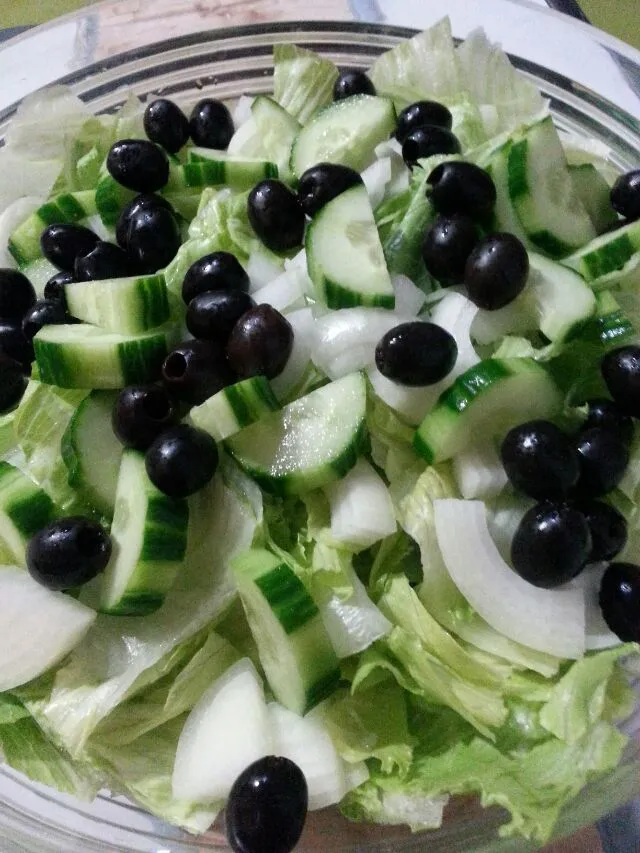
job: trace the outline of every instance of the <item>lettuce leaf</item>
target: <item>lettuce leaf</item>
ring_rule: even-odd
[[[331,103],[333,99],[333,87],[338,75],[338,69],[331,61],[311,51],[292,44],[276,44],[273,51],[274,65],[274,99],[302,124],[306,123],[318,109]]]

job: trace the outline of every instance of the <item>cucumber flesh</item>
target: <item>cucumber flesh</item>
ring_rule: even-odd
[[[251,117],[233,136],[228,148],[228,154],[235,156],[241,156],[264,159],[276,164],[280,178],[287,181],[290,177],[289,161],[293,142],[301,128],[301,124],[282,107],[271,98],[260,94],[251,103]]]
[[[124,335],[134,335],[159,326],[169,319],[169,306],[164,275],[160,273],[152,275],[128,277],[114,279],[72,283],[65,285],[65,294],[69,312],[73,316],[82,321]]]
[[[257,421],[266,414],[279,409],[279,404],[267,379],[263,376],[255,376],[226,387],[211,397],[202,404],[193,408],[189,414],[195,426],[209,433],[216,441],[222,441],[238,432],[245,427]]]
[[[546,116],[529,127],[517,138],[512,141],[508,155],[508,188],[510,200],[527,236],[532,243],[545,253],[553,257],[562,257],[583,246],[595,237],[595,229],[576,191],[570,174],[560,138],[550,116]]]
[[[280,177],[278,167],[275,163],[257,158],[253,158],[233,156],[224,151],[220,151],[204,148],[194,147],[189,149],[188,156],[188,162],[181,167],[185,187],[226,186],[241,191],[250,189],[261,180]]]
[[[640,219],[596,238],[577,252],[563,259],[563,264],[575,270],[589,283],[593,283],[611,274],[622,270],[640,250]]]
[[[55,515],[55,507],[50,497],[25,474],[7,462],[3,461],[0,464],[0,539],[4,551],[11,553],[12,561],[21,566],[25,566],[25,550],[31,536],[51,521]]]
[[[249,625],[258,649],[260,660],[270,686],[277,700],[288,709],[298,714],[303,714],[327,697],[336,688],[340,678],[338,661],[327,634],[317,606],[291,568],[268,551],[252,549],[232,560],[232,568]]]
[[[572,337],[596,312],[597,305],[595,295],[582,278],[562,265],[538,254],[529,253],[531,279],[528,285],[529,298],[533,303],[540,331],[551,341],[559,341]]]
[[[100,604],[100,611],[114,615],[141,615],[153,612],[161,606],[179,571],[186,551],[189,510],[187,500],[170,498],[159,491],[150,481],[146,473],[144,454],[127,448],[123,454],[119,472],[115,500],[115,508],[111,530],[113,554],[103,576]]]
[[[117,396],[116,392],[104,391],[92,391],[79,406],[66,429],[61,442],[61,455],[69,472],[68,477],[69,485],[78,491],[89,504],[108,518],[112,518],[115,505],[116,488],[123,451],[123,447],[112,430],[112,412]]]
[[[374,159],[376,145],[388,139],[395,129],[396,117],[393,103],[390,99],[369,95],[354,95],[331,104],[318,113],[299,133],[293,144],[291,156],[291,169],[298,178],[310,167],[322,162],[342,164],[361,172]]]
[[[363,374],[354,373],[332,382],[289,404],[279,411],[266,416],[228,440],[227,447],[238,463],[266,490],[278,494],[293,494],[323,486],[343,476],[355,465],[360,454],[365,431],[366,397],[366,384]]]
[[[610,199],[610,187],[603,175],[591,162],[568,166],[575,190],[590,218],[597,234],[602,234],[615,224],[618,218],[612,207]]]
[[[481,443],[495,436],[502,436],[513,426],[533,418],[547,418],[562,410],[562,396],[543,367],[529,358],[515,358],[506,360],[487,359],[474,366],[457,378],[453,385],[442,394],[434,408],[427,414],[415,434],[414,448],[431,464],[449,459],[468,447]]]
[[[41,381],[66,388],[113,389],[155,380],[175,334],[175,329],[170,325],[137,335],[123,335],[86,324],[47,325],[34,337],[34,348]]]
[[[347,308],[359,305],[374,306],[393,309],[395,305],[395,294],[366,189],[363,185],[353,187],[327,203],[312,222],[307,232],[306,243],[308,271],[316,289],[318,297],[333,309]]]

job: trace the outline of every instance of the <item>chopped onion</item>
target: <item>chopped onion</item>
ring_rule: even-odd
[[[268,304],[280,312],[291,311],[305,306],[306,302],[303,287],[299,273],[295,269],[286,271],[264,286],[252,293],[253,298],[257,304]]]
[[[312,348],[312,361],[331,379],[338,379],[350,373],[374,365],[376,345],[383,336],[398,324],[412,320],[413,318],[383,309],[358,307],[334,311],[316,319],[315,333]]]
[[[335,593],[324,603],[318,602],[319,611],[325,628],[337,656],[342,659],[361,652],[391,631],[393,626],[370,599],[365,588],[352,569],[350,577],[353,587],[353,593],[344,601]]]
[[[390,158],[386,157],[375,161],[361,173],[361,176],[368,194],[372,208],[376,208],[382,201],[385,195],[386,186],[390,182],[392,175],[391,162]]]
[[[303,308],[284,315],[291,325],[294,333],[293,347],[288,360],[282,372],[271,381],[271,386],[274,393],[280,401],[286,398],[302,379],[309,367],[311,358],[311,343],[315,322],[311,308]]]
[[[99,238],[101,240],[108,242],[114,242],[114,233],[105,226],[99,214],[95,214],[87,218],[87,227],[95,233]]]
[[[608,648],[621,644],[620,638],[612,632],[603,618],[599,602],[599,594],[601,582],[608,563],[595,563],[589,565],[575,578],[567,584],[565,588],[581,590],[585,597],[586,619],[586,647],[588,651]]]
[[[258,290],[271,282],[283,273],[283,268],[282,261],[276,256],[259,246],[251,251],[247,266],[247,271],[250,281],[250,293]]]
[[[465,449],[456,455],[453,460],[453,472],[461,494],[466,499],[485,499],[494,497],[500,493],[507,484],[508,480],[504,467],[497,451],[491,442],[478,446]]]
[[[238,100],[232,115],[234,126],[236,130],[239,128],[252,118],[252,114],[251,107],[254,100],[254,96],[242,95]]]
[[[518,576],[501,557],[489,533],[484,502],[452,499],[434,500],[434,517],[437,540],[446,566],[455,584],[476,612],[495,629],[507,637],[528,647],[560,657],[573,659],[581,657],[585,651],[585,597],[583,591],[575,588],[548,590],[535,587]]]
[[[331,534],[333,538],[352,548],[361,550],[369,547],[379,540],[396,532],[397,526],[393,504],[385,483],[368,462],[362,457],[346,476],[325,488],[329,500],[331,515]]]
[[[249,117],[241,126],[237,127],[235,132],[230,141],[227,151],[230,156],[241,155],[245,153],[244,148],[248,146],[252,156],[254,156],[254,144],[257,133],[257,128],[255,120],[251,114]]]
[[[375,149],[376,158],[380,159],[394,155],[399,156],[402,160],[402,147],[399,141],[395,137],[391,137],[388,139],[378,144]]]
[[[424,292],[418,287],[414,283],[409,277],[401,274],[393,274],[391,278],[395,294],[395,311],[399,314],[405,314],[409,316],[417,316],[425,303],[426,297]]]

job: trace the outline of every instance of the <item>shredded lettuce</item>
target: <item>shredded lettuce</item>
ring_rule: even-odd
[[[322,107],[330,104],[333,98],[333,87],[338,75],[338,69],[331,61],[311,51],[292,44],[276,44],[273,51],[274,63],[274,99],[303,125]]]

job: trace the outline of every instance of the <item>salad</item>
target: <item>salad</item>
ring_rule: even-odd
[[[605,156],[558,134],[542,95],[479,30],[456,47],[448,19],[381,55],[368,71],[339,71],[328,59],[293,45],[275,46],[273,96],[243,96],[232,109],[211,97],[192,105],[130,97],[116,114],[93,116],[71,92],[58,86],[25,99],[12,122],[0,160],[4,182],[0,191],[0,742],[6,763],[33,779],[89,801],[102,788],[125,794],[165,821],[201,834],[223,813],[233,850],[287,852],[297,844],[308,811],[335,805],[350,819],[422,830],[440,827],[449,797],[470,793],[509,812],[499,833],[545,843],[581,788],[618,767],[628,741],[618,726],[636,706],[628,672],[637,667],[640,636],[640,437],[634,422],[640,415],[640,170],[618,175]]]

